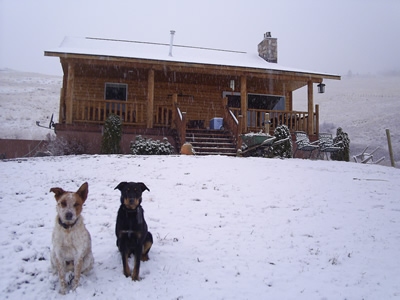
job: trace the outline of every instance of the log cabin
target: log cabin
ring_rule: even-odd
[[[280,124],[286,124],[292,132],[299,130],[306,131],[311,137],[319,134],[319,108],[313,101],[313,90],[316,85],[323,85],[323,79],[341,80],[338,75],[306,71],[280,66],[277,62],[277,39],[267,32],[254,53],[180,45],[174,44],[173,40],[175,31],[171,31],[170,44],[98,38],[66,37],[59,47],[45,52],[45,56],[59,57],[63,71],[63,84],[61,90],[58,122],[55,126],[56,134],[67,139],[78,139],[85,147],[87,153],[99,153],[100,149],[102,129],[106,119],[111,113],[120,116],[123,126],[123,136],[121,144],[124,153],[129,153],[129,144],[138,134],[155,138],[166,136],[179,152],[180,146],[187,141],[192,142],[195,149],[204,154],[222,153],[233,154],[241,144],[240,135],[249,132],[258,132],[264,128],[264,124],[268,121],[271,133]],[[307,111],[293,111],[293,91],[306,86],[308,91]],[[217,140],[223,141],[216,146]]]

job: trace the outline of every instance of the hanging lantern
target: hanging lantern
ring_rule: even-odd
[[[325,84],[321,83],[320,83],[316,86],[318,86],[318,92],[320,93],[324,93],[325,91]]]
[[[230,87],[232,90],[233,92],[235,88],[235,81],[234,80],[230,80]]]

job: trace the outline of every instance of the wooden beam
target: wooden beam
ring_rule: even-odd
[[[66,124],[72,124],[73,120],[73,96],[74,88],[75,70],[75,66],[73,63],[69,63],[68,66],[67,88],[66,95],[65,104],[65,108]]]
[[[308,122],[307,131],[308,135],[314,134],[313,133],[313,105],[314,107],[313,100],[313,83],[314,82],[310,81],[308,83]]]
[[[243,132],[246,133],[247,131],[247,78],[246,76],[242,76],[241,79],[241,86],[240,84],[241,90],[241,113],[243,117]]]
[[[148,73],[148,81],[147,100],[147,128],[153,128],[154,105],[154,70],[150,69]]]

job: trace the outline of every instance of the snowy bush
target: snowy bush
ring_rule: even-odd
[[[164,137],[163,141],[148,139],[142,137],[142,136],[138,135],[135,140],[136,141],[132,141],[130,146],[131,154],[138,155],[167,155],[172,154],[174,153],[174,149],[172,145],[168,142],[168,139]]]
[[[104,130],[102,139],[101,152],[103,154],[116,154],[121,153],[120,143],[122,136],[122,124],[120,119],[118,115],[110,114],[106,120],[104,126]]]
[[[86,151],[86,147],[85,149],[84,144],[81,140],[74,138],[66,139],[62,137],[48,135],[47,138],[48,143],[47,147],[47,151],[52,155],[54,156],[71,155],[77,155],[84,154]]]
[[[332,160],[343,161],[347,161],[347,163],[350,159],[350,140],[347,133],[343,132],[342,128],[338,127],[336,135],[337,135],[334,139],[334,144],[341,142],[343,143],[343,150],[331,153],[331,158]]]
[[[288,140],[280,144],[273,146],[271,146],[271,150],[269,156],[270,157],[275,157],[277,156],[283,158],[292,158],[293,156],[293,149],[291,136],[289,128],[285,125],[281,125],[277,127],[276,127],[274,131],[274,135],[277,139],[273,142],[275,143],[281,140],[288,138]]]

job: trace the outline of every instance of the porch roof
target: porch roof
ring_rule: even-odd
[[[97,57],[100,59],[115,58],[119,58],[133,60],[160,61],[170,63],[185,63],[199,65],[220,66],[249,69],[260,72],[285,73],[300,76],[308,76],[312,78],[340,79],[339,75],[303,70],[285,67],[275,63],[269,63],[255,53],[250,53],[239,51],[206,48],[178,45],[173,45],[172,52],[172,56],[169,56],[169,44],[155,43],[134,41],[84,37],[65,37],[61,45],[57,48],[45,51],[45,56],[52,56],[67,57],[70,55]]]

